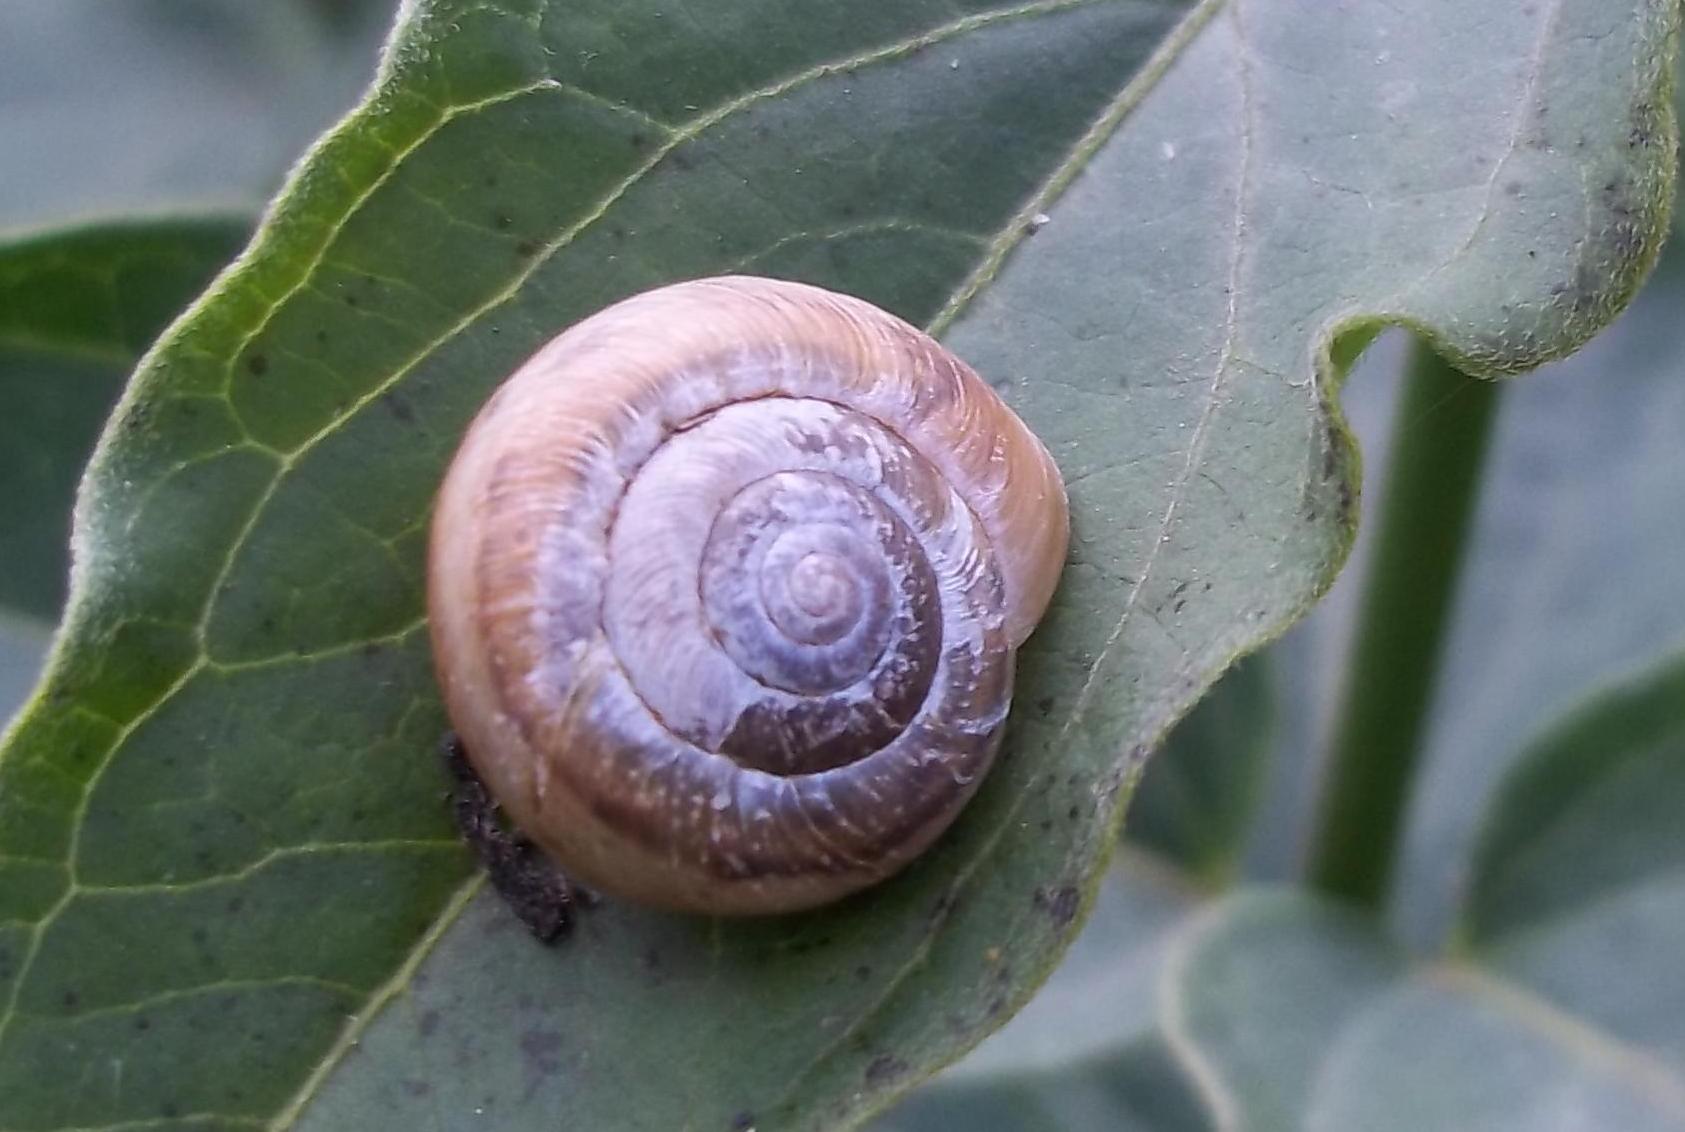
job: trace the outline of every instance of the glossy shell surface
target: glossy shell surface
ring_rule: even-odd
[[[613,896],[719,915],[794,910],[837,899],[900,870],[951,823],[992,761],[1011,698],[1013,654],[1045,610],[1063,563],[1068,531],[1064,490],[1049,453],[983,381],[927,335],[865,302],[803,285],[739,276],[682,283],[624,300],[552,340],[497,391],[472,424],[441,488],[432,533],[428,594],[436,661],[449,713],[477,770],[509,816],[572,876]]]

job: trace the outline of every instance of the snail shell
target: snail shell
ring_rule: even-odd
[[[431,535],[429,601],[436,662],[449,712],[476,770],[517,827],[583,883],[634,901],[716,914],[768,913],[820,905],[883,879],[909,863],[954,819],[994,757],[1010,700],[1013,655],[1047,607],[1063,562],[1069,529],[1063,484],[1047,450],[976,374],[925,334],[865,302],[801,284],[730,276],[663,287],[611,306],[552,340],[497,391],[471,426],[441,488]]]

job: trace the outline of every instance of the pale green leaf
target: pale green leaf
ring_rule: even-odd
[[[1435,702],[1435,723],[1401,861],[1398,919],[1409,939],[1437,945],[1453,922],[1467,883],[1466,866],[1488,808],[1532,736],[1567,707],[1607,686],[1613,676],[1667,662],[1685,638],[1685,525],[1675,519],[1685,472],[1685,451],[1674,424],[1685,419],[1685,325],[1677,315],[1685,301],[1685,246],[1675,240],[1630,310],[1584,351],[1515,386],[1506,396],[1483,489],[1479,534],[1472,545]]]
[[[1251,893],[1227,899],[1186,940],[1186,951],[1171,976],[1166,1024],[1185,1070],[1200,1085],[1219,1127],[1257,1132],[1400,1132],[1444,1128],[1485,1132],[1674,1132],[1685,1127],[1685,1087],[1677,1072],[1497,976],[1458,963],[1409,966],[1363,922],[1308,898],[1279,893]]]
[[[1475,956],[1613,1041],[1642,1051],[1671,1074],[1676,1091],[1685,1098],[1685,896],[1685,840],[1680,834],[1685,805],[1685,659],[1677,658],[1603,695],[1551,729],[1524,753],[1495,797],[1473,867],[1461,932]]]
[[[1261,654],[1242,661],[1227,673],[1176,727],[1148,765],[1128,808],[1126,838],[1186,870],[1202,883],[1213,887],[1235,880],[1277,739],[1272,663]]]

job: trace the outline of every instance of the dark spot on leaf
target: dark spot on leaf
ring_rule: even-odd
[[[415,416],[414,411],[408,400],[396,393],[389,392],[382,395],[380,399],[382,404],[391,414],[395,419],[404,424],[413,423]]]
[[[239,895],[229,898],[225,906],[228,913],[233,914],[238,914],[244,909],[244,897]]]
[[[496,176],[488,174],[484,179],[485,186],[489,188],[494,188],[498,186],[498,180]]]
[[[998,1017],[1005,1012],[1008,1004],[1005,995],[997,995],[991,999],[987,1007],[987,1015],[991,1018]]]
[[[424,1012],[419,1019],[418,1028],[421,1037],[426,1038],[432,1035],[436,1030],[440,1021],[440,1014],[438,1010],[431,1009]]]
[[[753,1113],[748,1111],[741,1111],[732,1118],[730,1127],[733,1132],[749,1132],[754,1128],[755,1120]]]
[[[552,1076],[561,1069],[561,1062],[556,1055],[563,1047],[563,1035],[556,1031],[533,1029],[522,1034],[519,1043],[528,1072],[539,1077]]]
[[[1050,819],[1045,819],[1038,824],[1041,831],[1046,832],[1050,831],[1053,826],[1053,821]]]
[[[661,965],[661,958],[659,950],[653,946],[649,946],[640,956],[640,965],[647,975],[650,985],[655,986],[661,985],[664,980],[660,969]]]
[[[70,1009],[74,1009],[78,1006],[80,1001],[79,995],[74,989],[67,989],[62,996],[62,1002],[65,1008]]]
[[[813,938],[798,938],[788,946],[788,951],[792,954],[801,955],[827,947],[832,943],[832,939],[829,935]]]
[[[494,224],[497,229],[502,230],[506,230],[512,226],[513,222],[513,218],[506,213],[499,212],[494,217]]]
[[[671,160],[675,167],[681,170],[688,170],[694,167],[695,161],[691,154],[685,149],[673,150],[670,156]]]
[[[1341,480],[1337,486],[1339,514],[1339,520],[1342,525],[1349,526],[1355,523],[1356,497],[1352,485],[1347,481]],[[1263,611],[1259,611],[1259,619],[1263,617]]]
[[[1660,124],[1655,105],[1647,100],[1641,99],[1633,104],[1630,116],[1629,147],[1636,148],[1648,148],[1656,144],[1661,136]]]
[[[515,249],[517,253],[523,256],[531,256],[536,254],[540,249],[540,245],[538,241],[530,239],[520,241],[517,245]]]
[[[1515,197],[1521,194],[1523,187],[1522,183],[1518,180],[1512,180],[1507,182],[1503,186],[1503,191],[1507,196]]]
[[[1620,264],[1631,263],[1643,254],[1645,245],[1644,202],[1640,193],[1635,192],[1629,180],[1617,177],[1606,181],[1602,187],[1601,194],[1603,206],[1609,217],[1600,234],[1601,240],[1608,248],[1613,259]]]
[[[314,333],[315,340],[319,343],[326,343],[329,336],[326,330],[318,328]]]
[[[247,369],[254,376],[262,377],[268,370],[268,360],[264,354],[251,354],[247,360]]]
[[[431,1085],[425,1081],[411,1078],[403,1081],[401,1085],[407,1096],[418,1097],[429,1095],[431,1091]]]
[[[872,972],[870,965],[861,965],[855,968],[855,977],[860,980],[864,981],[870,979]]]
[[[351,294],[346,294],[344,297],[344,302],[350,307],[355,308],[359,306],[359,301],[355,295]]]
[[[865,1073],[866,1084],[870,1087],[881,1087],[901,1076],[907,1069],[906,1062],[888,1053],[875,1056],[867,1067]]]
[[[1067,812],[1067,816],[1069,820],[1074,821],[1080,817],[1080,810],[1078,806],[1072,805]]]
[[[179,1115],[180,1111],[179,1107],[175,1101],[164,1101],[159,1109],[161,1116],[167,1119],[174,1119]]]
[[[1053,892],[1047,904],[1047,910],[1054,923],[1061,928],[1070,924],[1076,916],[1080,903],[1080,894],[1074,886],[1064,886]]]
[[[1038,713],[1043,716],[1047,716],[1052,712],[1056,702],[1054,697],[1050,696],[1045,696],[1038,699],[1035,704]]]
[[[645,145],[647,140],[644,134],[640,132],[633,132],[628,139],[630,146],[635,149],[642,149]]]

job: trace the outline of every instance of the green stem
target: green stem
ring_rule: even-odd
[[[1311,849],[1309,883],[1330,895],[1377,909],[1388,896],[1400,829],[1419,755],[1447,623],[1500,389],[1499,383],[1469,379],[1418,342],[1413,348],[1396,422],[1382,508],[1330,753],[1330,763]]]

